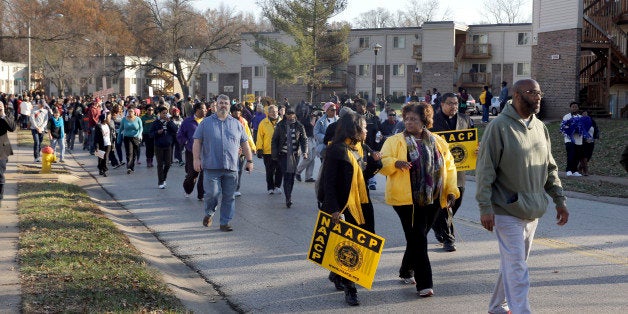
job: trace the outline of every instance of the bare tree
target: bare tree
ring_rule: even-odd
[[[527,0],[484,0],[484,5],[481,11],[486,13],[485,17],[489,23],[522,23],[531,21],[531,16],[522,14],[525,6],[530,5]]]
[[[158,72],[169,75],[178,81],[186,98],[190,92],[190,85],[199,68],[201,62],[205,59],[214,60],[214,52],[225,50],[238,51],[240,42],[240,33],[250,31],[255,21],[241,14],[226,6],[222,6],[217,9],[209,9],[204,12],[197,11],[191,5],[191,0],[129,0],[129,9],[137,11],[129,15],[127,22],[138,42],[135,56],[147,56],[151,58],[138,58],[137,65],[151,72]]]
[[[451,9],[447,7],[442,11],[440,5],[440,0],[409,0],[407,4],[407,10],[398,12],[400,22],[400,26],[409,27],[420,27],[424,22],[440,20],[450,19],[452,15]]]
[[[361,13],[357,18],[354,26],[358,28],[378,28],[397,27],[397,21],[392,13],[388,9],[381,7],[365,12]]]

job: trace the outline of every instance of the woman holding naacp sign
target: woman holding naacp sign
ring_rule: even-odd
[[[372,151],[364,142],[367,133],[366,126],[366,121],[364,117],[355,113],[347,113],[338,121],[332,142],[326,150],[317,193],[322,204],[321,210],[332,215],[332,222],[337,223],[344,215],[344,220],[359,227],[374,233],[374,219],[373,208],[367,187],[367,182],[381,167],[380,154]],[[344,290],[346,302],[353,307],[359,305],[355,283],[350,280],[332,272],[329,277],[338,290]]]
[[[407,243],[400,270],[400,276],[404,282],[416,284],[416,288],[420,297],[428,297],[433,295],[432,273],[427,248],[427,234],[436,218],[438,211],[452,207],[456,198],[460,196],[458,188],[454,160],[444,139],[428,130],[433,124],[433,107],[426,103],[408,103],[401,111],[406,130],[387,139],[382,148],[382,166],[381,173],[387,176],[385,195],[386,203],[393,206],[401,221]]]

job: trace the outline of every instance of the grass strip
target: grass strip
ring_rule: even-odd
[[[19,248],[22,294],[22,311],[26,313],[77,312],[89,313],[116,312],[134,313],[143,312],[177,313],[186,311],[184,307],[163,282],[158,271],[147,266],[141,255],[128,240],[89,198],[85,191],[74,185],[59,183],[22,183],[18,184],[19,197],[18,206],[20,235]]]

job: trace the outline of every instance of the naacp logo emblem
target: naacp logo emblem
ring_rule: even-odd
[[[338,243],[335,249],[335,253],[334,255],[337,262],[341,265],[352,271],[359,269],[362,264],[363,260],[362,252],[360,250],[354,243],[347,241]]]
[[[450,151],[454,159],[454,163],[459,163],[464,162],[467,158],[467,153],[466,149],[462,146],[454,146],[450,148]]]

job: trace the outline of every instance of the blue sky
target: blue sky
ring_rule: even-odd
[[[485,0],[441,0],[440,8],[442,12],[448,7],[453,14],[453,20],[457,22],[462,22],[468,24],[475,24],[482,20],[481,13],[481,7]],[[408,0],[390,0],[386,1],[378,0],[348,0],[348,8],[334,19],[337,20],[350,20],[356,17],[361,13],[380,7],[385,6],[389,11],[394,12],[398,10],[403,10],[407,4]],[[238,11],[250,12],[256,14],[260,11],[255,0],[239,0],[235,1],[215,0],[197,0],[193,2],[196,7],[201,9],[218,8],[222,2],[234,8]],[[532,0],[529,0],[526,14],[530,14]],[[437,15],[438,19],[443,13]]]

